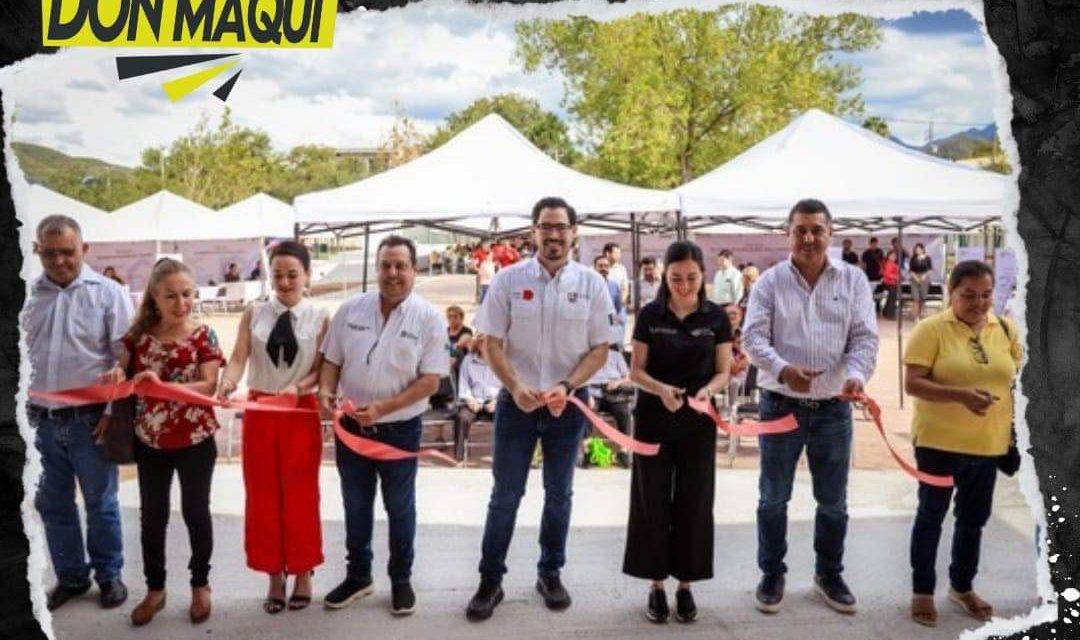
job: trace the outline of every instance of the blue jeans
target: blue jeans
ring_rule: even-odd
[[[953,476],[955,483],[955,522],[949,571],[950,585],[957,591],[963,593],[970,591],[978,567],[982,529],[990,517],[997,470],[995,457],[966,455],[923,447],[915,447],[915,456],[918,469],[932,474]],[[953,488],[938,488],[920,482],[918,492],[918,507],[911,534],[910,559],[912,568],[913,593],[933,595],[936,584],[935,564],[943,525],[953,493]]]
[[[565,549],[571,514],[573,473],[585,427],[584,415],[569,403],[560,418],[554,418],[545,407],[527,414],[519,409],[508,392],[504,390],[499,393],[494,419],[493,472],[494,482],[485,525],[479,570],[483,579],[498,583],[507,570],[505,560],[513,534],[518,507],[525,491],[527,479],[537,441],[542,444],[544,497],[539,540],[541,551],[538,573],[556,576],[565,563]],[[586,402],[587,392],[583,388],[576,393],[579,399]]]
[[[813,494],[817,504],[814,533],[814,547],[816,554],[816,573],[823,575],[838,575],[843,571],[842,560],[848,519],[846,495],[852,436],[851,408],[848,402],[836,402],[815,408],[804,407],[782,396],[767,391],[762,393],[760,408],[761,419],[767,421],[793,413],[799,425],[798,429],[788,433],[759,436],[761,467],[759,481],[759,501],[757,511],[758,549],[758,566],[764,574],[783,574],[788,570],[783,560],[787,550],[787,505],[791,497],[796,466],[804,446],[812,479]]]
[[[35,502],[44,524],[46,537],[53,568],[59,584],[70,587],[80,587],[89,583],[91,566],[98,584],[120,577],[123,564],[121,522],[118,495],[118,470],[116,465],[104,459],[101,448],[91,434],[102,414],[101,408],[72,414],[61,418],[30,410],[31,419],[36,425],[36,445],[41,454],[43,470]],[[75,499],[76,479],[81,490],[87,518],[85,546]]]
[[[336,461],[341,481],[346,528],[347,576],[363,580],[371,576],[373,558],[371,544],[374,521],[374,505],[377,483],[382,482],[383,503],[388,516],[389,534],[389,550],[388,573],[392,584],[409,583],[414,556],[414,542],[416,529],[415,481],[418,467],[416,458],[393,461],[378,461],[360,456],[336,439]],[[420,416],[407,421],[377,425],[378,431],[373,434],[356,431],[358,435],[385,443],[400,449],[414,452],[419,449],[422,426]]]

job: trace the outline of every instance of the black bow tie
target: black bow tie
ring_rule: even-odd
[[[282,349],[284,352],[284,359],[287,365],[291,367],[298,353],[298,344],[293,329],[289,311],[285,311],[279,315],[274,327],[269,336],[266,347],[269,356],[275,367],[279,366]]]

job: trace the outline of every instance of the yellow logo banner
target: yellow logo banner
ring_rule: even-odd
[[[332,46],[337,0],[42,0],[43,41],[46,46],[201,47],[327,48]]]

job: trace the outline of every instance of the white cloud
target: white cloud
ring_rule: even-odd
[[[276,51],[244,50],[238,61],[243,72],[227,103],[237,123],[264,129],[279,149],[310,143],[349,147],[374,145],[393,123],[395,101],[424,129],[432,129],[442,118],[481,97],[513,91],[538,100],[544,108],[564,115],[560,104],[563,94],[560,78],[547,72],[525,75],[514,58],[513,18],[524,14],[447,3],[425,4],[382,12],[356,12],[338,15],[334,46],[331,50]],[[116,77],[115,50],[70,49],[31,61],[17,76],[15,99],[18,114],[13,139],[33,139],[65,151],[132,165],[146,147],[165,145],[191,129],[202,115],[215,120],[226,106],[209,94],[229,76],[223,75],[176,104],[167,101],[160,82],[202,69],[198,66],[119,82]],[[992,121],[993,88],[982,43],[975,37],[952,34],[917,35],[886,27],[884,43],[875,51],[842,58],[862,66],[863,92],[871,114],[902,120],[985,123]],[[910,142],[923,142],[927,125],[889,122],[894,133]],[[949,125],[937,124],[934,135],[951,133]],[[83,134],[81,143],[69,133],[75,129]],[[124,55],[162,52],[125,50]]]
[[[988,64],[983,42],[978,36],[959,35],[954,33],[914,34],[886,27],[884,41],[877,50],[843,58],[861,66],[863,83],[860,90],[867,104],[867,113],[895,121],[888,122],[893,134],[909,143],[918,144],[925,142],[930,120],[935,120],[934,136],[938,138],[976,125],[981,126],[992,121],[995,89]],[[894,120],[908,120],[918,122],[899,122]]]
[[[563,91],[557,79],[545,73],[526,76],[512,57],[514,42],[512,23],[479,8],[444,4],[380,12],[356,12],[337,16],[334,47],[330,50],[278,51],[244,50],[239,60],[243,72],[227,102],[237,123],[266,130],[280,149],[311,143],[341,146],[372,146],[393,124],[396,101],[422,129],[432,129],[443,117],[483,96],[512,91],[537,99],[547,109],[558,111]],[[16,104],[35,114],[20,121],[12,135],[17,139],[34,138],[62,150],[134,165],[145,147],[163,145],[188,132],[203,114],[215,120],[225,106],[209,94],[229,76],[224,75],[177,103],[169,104],[159,84],[214,63],[119,82],[116,75],[113,50],[71,49],[51,58],[40,58],[23,68],[17,83]],[[82,146],[59,136],[74,124],[85,136]],[[49,101],[33,102],[35,93],[59,86]],[[134,55],[151,52],[126,50],[123,55]],[[66,107],[68,120],[61,119]]]

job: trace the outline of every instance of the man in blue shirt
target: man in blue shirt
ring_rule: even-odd
[[[36,445],[41,454],[43,471],[35,503],[42,518],[57,585],[48,595],[47,608],[53,610],[89,589],[91,568],[100,589],[100,603],[105,608],[117,607],[127,599],[127,590],[120,578],[123,561],[117,466],[104,458],[99,443],[108,422],[104,405],[63,406],[39,400],[28,405],[29,420],[36,429]],[[22,317],[32,368],[31,390],[49,392],[98,384],[101,374],[115,367],[122,349],[121,339],[132,318],[131,300],[119,284],[96,273],[82,261],[89,248],[75,219],[53,214],[42,219],[36,230],[35,250],[45,271],[31,284],[31,294]],[[87,519],[85,545],[75,499],[76,480],[81,490]]]

